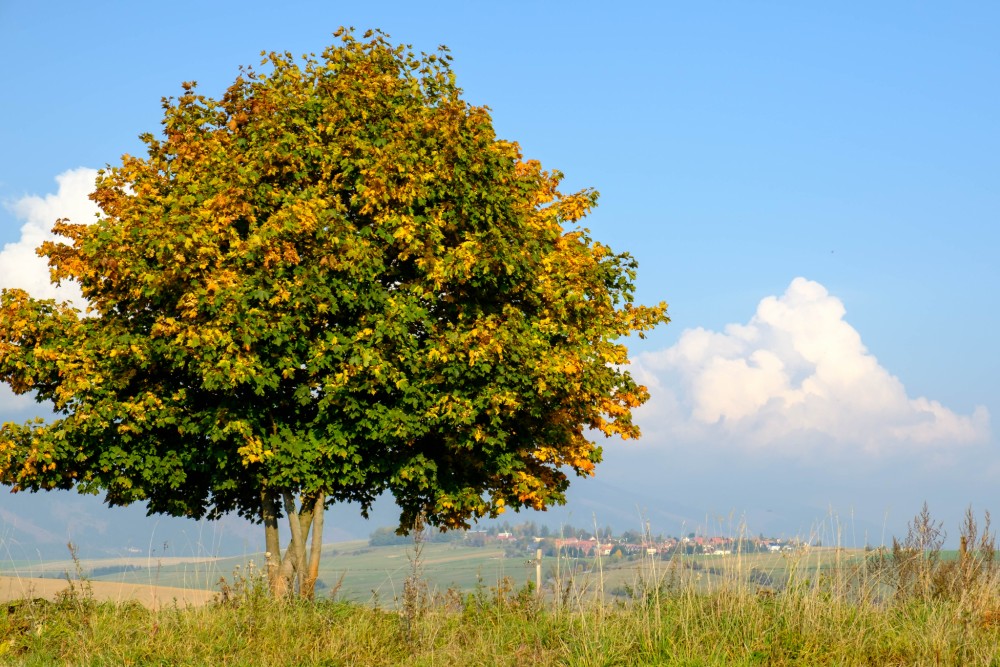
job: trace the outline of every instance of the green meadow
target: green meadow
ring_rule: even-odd
[[[803,548],[791,552],[634,558],[604,557],[591,559],[510,557],[497,548],[431,543],[377,547],[360,542],[329,545],[323,554],[322,587],[314,600],[274,600],[269,595],[260,557],[191,561],[144,559],[34,564],[31,575],[66,576],[68,590],[51,601],[28,599],[7,603],[0,614],[0,665],[898,665],[1000,665],[1000,582],[991,533],[977,534],[965,527],[961,552],[943,552],[937,542],[920,549],[923,533],[918,525],[905,540],[883,549]],[[154,611],[133,603],[97,602],[90,588],[107,581],[170,586],[207,586],[219,592],[214,602],[201,606],[165,605]]]

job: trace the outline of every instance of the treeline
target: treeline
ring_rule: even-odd
[[[610,556],[633,558],[640,555],[640,546],[643,554],[648,555],[646,548],[655,548],[657,557],[668,558],[673,555],[689,555],[711,553],[719,548],[729,552],[751,553],[768,551],[769,543],[765,538],[712,538],[712,542],[698,538],[694,532],[681,538],[632,530],[615,533],[611,526],[595,529],[565,524],[555,528],[530,521],[515,524],[506,521],[491,523],[480,529],[468,531],[451,531],[443,532],[427,529],[420,535],[423,542],[444,543],[462,542],[470,546],[485,546],[500,540],[510,553],[541,548],[545,556],[554,556],[558,553],[565,556],[582,557],[590,554],[591,548],[585,545],[564,544],[558,548],[556,540],[590,540],[595,537],[606,547],[611,546]],[[413,544],[413,534],[397,534],[395,527],[380,527],[370,534],[368,545],[372,547]]]
[[[397,534],[396,529],[392,527],[380,527],[370,534],[369,545],[373,547],[399,545],[414,544],[415,538],[411,533],[403,534]],[[425,542],[439,543],[460,542],[465,538],[463,531],[453,531],[443,532],[425,529],[419,538]]]
[[[149,569],[149,568],[141,566],[129,564],[123,565],[104,566],[93,568],[89,571],[89,576],[94,577],[98,577],[139,571]]]
[[[553,529],[546,525],[539,525],[532,521],[514,524],[505,521],[501,523],[492,523],[479,530],[467,531],[454,530],[443,532],[435,530],[425,530],[421,538],[424,542],[442,543],[461,542],[472,536],[484,536],[493,537],[506,534],[516,539],[527,538],[569,538],[588,539],[594,535],[594,531],[575,527],[568,524]],[[413,544],[414,539],[412,533],[398,534],[395,527],[379,527],[369,535],[369,547]],[[637,542],[642,540],[641,534],[636,531],[625,531],[620,538]],[[598,531],[598,537],[603,540],[611,540],[614,532],[609,525]]]

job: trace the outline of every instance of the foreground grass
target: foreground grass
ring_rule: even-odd
[[[846,599],[813,586],[779,592],[727,590],[704,593],[688,588],[671,591],[660,588],[619,604],[577,601],[557,606],[541,601],[528,590],[512,591],[484,588],[463,598],[457,592],[423,602],[408,615],[345,602],[274,602],[259,594],[200,608],[169,608],[154,612],[133,604],[94,603],[79,591],[56,602],[24,601],[0,609],[0,664],[23,665],[812,665],[1000,665],[1000,604],[990,599],[906,600],[877,603]]]
[[[621,579],[628,571],[595,562],[586,568],[558,567],[542,596],[529,587],[516,589],[508,577],[489,588],[480,583],[467,593],[454,588],[437,594],[423,575],[423,563],[433,561],[418,542],[408,558],[409,570],[400,595],[380,606],[343,601],[271,600],[260,568],[249,564],[221,582],[218,601],[205,607],[166,607],[153,612],[137,604],[98,603],[78,561],[76,580],[67,575],[68,590],[54,602],[28,600],[0,605],[0,665],[587,665],[923,665],[1000,666],[1000,561],[987,514],[984,529],[979,532],[970,510],[960,534],[961,548],[956,558],[943,558],[941,525],[932,520],[925,507],[911,525],[907,538],[888,549],[853,553],[837,548],[774,558],[738,556],[722,566],[703,559],[643,560],[631,569],[632,580]]]

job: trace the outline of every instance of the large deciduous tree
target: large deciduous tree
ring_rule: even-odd
[[[54,419],[4,424],[0,433],[0,481],[16,490],[67,488],[103,495],[111,506],[143,502],[151,513],[214,518],[231,511],[264,524],[273,590],[311,593],[317,572],[324,507],[351,500],[366,508],[383,492],[396,497],[404,527],[420,516],[440,527],[463,527],[474,518],[563,502],[569,474],[591,475],[602,454],[587,433],[637,437],[630,411],[648,397],[623,367],[629,361],[621,338],[667,321],[665,306],[634,305],[635,261],[593,240],[578,223],[598,199],[595,191],[562,194],[559,174],[522,157],[518,144],[496,138],[487,109],[463,102],[445,52],[416,55],[377,32],[359,39],[344,30],[319,58],[269,54],[265,74],[246,68],[219,100],[204,96],[189,82],[178,99],[165,99],[162,135],[144,134],[147,153],[103,170],[92,196],[102,214],[90,225],[60,219],[53,230],[67,241],[42,245],[54,281],[78,282],[88,303],[86,311],[10,289],[0,296],[0,381],[54,406]],[[291,541],[282,554],[277,526],[288,517]]]

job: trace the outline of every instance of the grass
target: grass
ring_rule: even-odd
[[[957,600],[905,600],[876,605],[848,601],[814,586],[765,596],[746,588],[700,593],[684,587],[639,597],[620,604],[553,605],[541,602],[529,591],[500,587],[433,599],[419,612],[409,630],[402,614],[348,602],[275,602],[256,594],[207,607],[166,609],[153,613],[139,606],[88,603],[84,595],[49,603],[27,601],[9,606],[0,619],[0,663],[16,665],[82,664],[87,665],[562,665],[995,665],[1000,651],[1000,629],[995,619],[997,601],[982,608]]]
[[[271,600],[259,568],[246,565],[228,575],[217,603],[202,607],[167,607],[152,612],[138,605],[96,603],[81,576],[57,601],[27,600],[0,606],[0,664],[33,665],[831,665],[1000,665],[1000,575],[988,526],[979,534],[973,521],[962,530],[964,549],[954,558],[943,558],[939,542],[926,542],[934,523],[918,514],[907,538],[884,550],[811,549],[793,553],[678,558],[668,562],[652,560],[588,562],[584,573],[571,561],[558,563],[559,578],[547,577],[543,592],[519,583],[527,579],[522,562],[499,576],[484,577],[468,589],[440,588],[427,578],[432,566],[471,567],[476,563],[467,552],[434,543],[387,553],[387,562],[400,562],[395,594],[381,598],[381,606],[347,600]],[[497,560],[484,559],[480,564],[502,572]],[[372,555],[343,553],[333,560]]]

